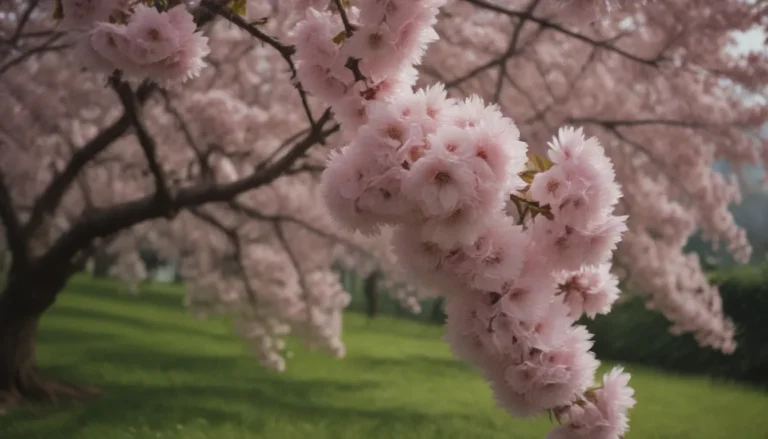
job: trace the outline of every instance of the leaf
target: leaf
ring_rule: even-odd
[[[251,25],[257,26],[261,26],[267,24],[269,20],[269,17],[262,17],[262,18],[250,22]]]
[[[547,158],[543,156],[530,152],[526,153],[529,159],[529,161],[532,165],[533,169],[539,172],[543,172],[549,170],[554,164]]]
[[[346,31],[342,31],[337,34],[337,35],[333,37],[332,41],[336,44],[340,44],[344,41],[346,40]]]
[[[518,174],[525,183],[530,184],[532,183],[535,176],[538,172],[538,171],[531,170],[527,170]]]
[[[64,18],[64,16],[62,0],[55,0],[55,6],[53,14],[53,18],[57,20],[60,20]]]
[[[246,15],[247,11],[247,0],[233,0],[227,7],[234,13],[240,16]]]
[[[523,218],[523,212],[529,213],[532,220],[538,215],[542,215],[549,220],[554,220],[554,216],[551,211],[551,207],[547,204],[542,206],[537,202],[526,199],[510,193],[510,199],[515,205],[519,213]]]
[[[526,193],[537,174],[548,170],[554,165],[551,161],[545,157],[529,152],[527,154],[529,159],[526,165],[526,170],[517,175],[529,186],[524,190],[520,193]]]

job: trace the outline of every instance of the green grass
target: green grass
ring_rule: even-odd
[[[49,375],[104,386],[107,394],[86,404],[72,407],[18,410],[0,418],[0,439],[144,439],[155,438],[200,439],[260,438],[363,439],[404,438],[425,439],[504,439],[543,438],[550,422],[544,418],[532,421],[514,420],[494,407],[489,390],[474,371],[452,359],[440,336],[440,327],[382,318],[370,324],[360,315],[350,313],[344,323],[348,357],[337,361],[321,353],[297,349],[284,375],[263,371],[223,321],[198,322],[187,316],[182,308],[180,292],[168,287],[151,287],[138,296],[117,293],[115,283],[80,279],[71,284],[41,326],[39,359]],[[768,439],[768,425],[763,421],[768,409],[768,394],[732,385],[719,384],[700,378],[673,376],[630,366],[639,404],[631,414],[631,430],[626,439]]]

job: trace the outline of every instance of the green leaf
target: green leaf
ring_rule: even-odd
[[[538,172],[538,171],[531,170],[522,171],[519,175],[524,182],[528,184],[532,183],[535,176]]]
[[[332,41],[336,44],[341,44],[346,38],[346,32],[344,31],[342,31],[337,34],[337,35],[333,37]]]
[[[526,170],[517,175],[529,186],[520,192],[524,194],[527,192],[535,177],[539,173],[549,170],[553,165],[553,163],[545,157],[529,152],[527,155],[529,160],[526,164]]]
[[[528,152],[527,155],[532,166],[535,171],[543,172],[549,170],[554,164],[547,158],[543,156],[530,152]]]
[[[551,208],[548,204],[541,206],[539,202],[528,200],[522,197],[510,193],[510,199],[515,205],[522,219],[524,219],[525,214],[530,213],[531,220],[540,214],[549,220],[554,220],[554,216],[551,211]]]
[[[228,6],[231,11],[236,14],[240,16],[244,16],[247,12],[247,0],[233,0]]]

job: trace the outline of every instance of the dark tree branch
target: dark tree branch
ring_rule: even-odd
[[[170,191],[166,182],[163,170],[157,158],[156,143],[148,131],[139,113],[140,109],[135,95],[127,82],[116,80],[113,85],[124,107],[124,111],[134,129],[137,138],[147,160],[150,171],[154,177],[156,190],[155,195],[157,202],[163,205],[167,204],[171,197]]]
[[[226,7],[212,0],[201,0],[201,6],[222,17],[244,30],[261,41],[277,50],[288,62],[293,75],[295,76],[295,66],[290,57],[296,52],[293,46],[284,44],[275,38],[268,35]]]
[[[165,108],[177,121],[180,127],[184,137],[187,143],[194,153],[201,168],[201,173],[204,178],[213,178],[213,171],[208,163],[207,156],[202,150],[194,139],[187,123],[182,115],[171,103],[171,99],[166,90],[161,90],[161,93],[165,101]]]
[[[537,120],[544,122],[545,115],[552,107],[565,101],[575,88],[577,82],[581,80],[585,74],[588,68],[594,61],[598,53],[597,48],[593,48],[590,53],[589,57],[587,59],[582,65],[578,73],[569,81],[568,90],[565,94],[559,97],[553,97],[556,99],[546,105],[541,110],[537,110],[534,115],[526,119],[523,123],[527,124]],[[545,81],[547,79],[543,78],[541,79]],[[513,79],[507,78],[511,81]]]
[[[484,71],[501,64],[507,60],[503,55],[502,57],[496,58],[473,69],[467,73],[459,77],[449,81],[445,85],[446,89],[452,88],[458,86],[464,82],[476,76]]]
[[[349,20],[345,9],[342,4],[341,0],[334,0],[335,5],[340,15],[345,31],[345,36],[348,38],[352,37],[355,29],[352,25]]]
[[[14,33],[11,37],[9,41],[11,45],[15,45],[22,33],[24,28],[32,13],[39,3],[39,0],[31,0],[25,11],[22,14],[16,29]]]
[[[95,157],[106,149],[116,140],[126,133],[131,126],[131,117],[125,112],[117,121],[102,131],[73,155],[63,171],[54,177],[36,201],[31,215],[24,229],[24,233],[28,235],[40,226],[45,215],[55,211],[65,193],[82,169],[92,161]],[[146,102],[154,89],[153,85],[143,85],[137,92],[137,98],[140,103]]]
[[[297,71],[295,64],[292,57],[296,50],[294,46],[284,44],[263,32],[255,26],[249,23],[244,19],[227,8],[212,0],[202,0],[201,5],[216,14],[224,18],[261,41],[277,50],[286,62],[290,70],[292,80],[296,79]],[[306,116],[312,125],[316,123],[308,102],[308,96],[301,83],[297,81],[295,81],[296,87],[299,93]]]
[[[513,32],[508,48],[502,58],[504,60],[500,63],[496,86],[493,98],[493,102],[499,103],[500,98],[504,82],[504,79],[507,74],[507,59],[509,58],[515,53],[519,39],[526,22],[524,19],[519,19],[519,21]],[[540,0],[533,0],[526,9],[526,13],[532,13],[538,4]]]
[[[64,34],[57,33],[50,37],[39,46],[30,49],[25,51],[17,57],[0,66],[0,75],[3,75],[7,71],[16,65],[21,63],[35,54],[65,49],[71,47],[69,44],[52,45]]]
[[[600,41],[567,29],[550,21],[535,16],[530,12],[510,10],[484,0],[463,0],[478,7],[500,13],[509,16],[531,21],[538,24],[544,28],[553,30],[560,33],[580,41],[606,50],[615,53],[635,62],[652,67],[658,67],[662,59],[661,54],[653,59],[641,58],[615,46],[608,41]]]
[[[700,128],[717,125],[719,124],[701,122],[677,120],[655,119],[620,120],[604,120],[592,118],[570,118],[567,123],[578,124],[590,124],[601,125],[607,128],[613,128],[623,126],[637,126],[660,125],[689,128]]]
[[[371,256],[368,252],[362,248],[342,237],[326,232],[303,220],[291,216],[279,214],[273,215],[264,214],[257,210],[241,203],[234,201],[229,203],[233,209],[253,219],[277,223],[289,223],[305,229],[310,232],[320,237],[332,242],[338,242],[352,249],[361,254]]]
[[[0,219],[4,225],[6,238],[9,248],[13,256],[14,264],[26,265],[28,261],[28,255],[25,237],[22,231],[22,227],[13,204],[13,201],[9,189],[6,185],[5,178],[0,170]]]
[[[103,209],[93,211],[83,217],[56,241],[45,255],[36,263],[36,268],[42,272],[52,266],[69,259],[80,249],[86,246],[94,239],[111,235],[141,222],[161,217],[170,209],[176,211],[213,202],[225,202],[242,193],[271,183],[282,175],[312,146],[321,142],[329,130],[323,131],[323,127],[331,118],[330,109],[326,111],[304,139],[298,143],[282,157],[269,167],[258,170],[246,177],[230,183],[215,185],[204,183],[181,189],[171,197],[165,206],[157,203],[154,196],[147,196]]]

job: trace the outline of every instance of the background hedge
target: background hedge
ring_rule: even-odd
[[[642,299],[636,296],[616,305],[609,315],[583,321],[595,336],[595,351],[601,359],[642,364],[677,372],[705,374],[715,377],[749,382],[764,385],[768,384],[768,265],[758,266],[740,266],[712,273],[711,280],[719,285],[723,301],[723,309],[737,324],[737,340],[739,346],[733,355],[725,355],[708,348],[700,348],[691,335],[673,336],[668,332],[669,322],[658,313],[646,310]],[[391,315],[437,324],[444,323],[444,315],[439,305],[430,300],[422,302],[423,312],[415,315],[404,309],[383,291],[378,292],[376,309],[378,314]],[[344,273],[345,284],[353,298],[350,309],[362,312],[366,312],[365,281],[350,273]]]
[[[642,299],[636,296],[614,307],[610,314],[585,323],[595,335],[595,351],[601,358],[645,364],[673,371],[699,373],[705,373],[716,377],[741,380],[755,383],[768,384],[768,302],[768,267],[742,266],[715,273],[711,276],[713,282],[719,285],[725,313],[733,319],[737,326],[737,351],[730,355],[725,355],[708,348],[700,348],[691,335],[673,336],[667,331],[670,325],[663,316],[645,309]]]

